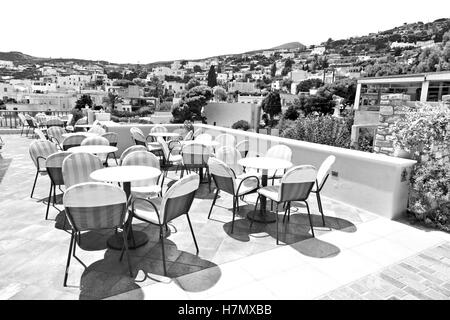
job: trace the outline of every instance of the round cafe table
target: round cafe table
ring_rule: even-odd
[[[98,134],[97,133],[87,132],[78,132],[76,133],[66,133],[62,134],[62,137],[67,138],[74,135],[84,135],[86,137],[91,137],[98,136]]]
[[[262,170],[262,176],[261,183],[262,187],[267,186],[268,174],[268,170],[283,170],[292,167],[292,163],[289,161],[281,159],[269,157],[249,157],[238,160],[238,164],[242,165],[244,167],[252,168]],[[258,222],[267,223],[271,223],[276,221],[276,214],[273,212],[267,210],[266,205],[266,197],[260,195],[260,209],[251,211],[246,216],[251,220]]]
[[[90,176],[93,180],[108,182],[119,182],[122,184],[128,200],[131,194],[131,182],[136,181],[157,178],[162,173],[159,169],[147,166],[117,166],[113,167],[109,167],[97,170],[91,173]],[[144,232],[138,231],[133,231],[131,224],[130,233],[128,236],[128,246],[131,250],[145,245],[148,241],[148,237]],[[116,233],[108,239],[107,243],[110,248],[120,250],[123,248],[123,237],[120,233]],[[125,228],[132,223],[132,214],[128,214],[128,219],[125,223]]]
[[[118,148],[113,146],[97,145],[87,145],[83,146],[79,146],[70,148],[66,151],[68,151],[72,153],[79,153],[81,152],[95,154],[107,154],[117,152]]]

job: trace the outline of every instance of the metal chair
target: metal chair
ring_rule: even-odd
[[[130,127],[130,132],[134,141],[136,145],[140,145],[144,146],[149,150],[147,151],[153,152],[160,156],[161,152],[161,147],[159,143],[157,142],[148,142],[143,133],[139,128],[133,127],[131,129]],[[150,136],[148,136],[149,139],[153,138]]]
[[[168,132],[168,129],[165,127],[161,125],[154,125],[156,126],[152,127],[150,131],[151,133]]]
[[[317,180],[312,189],[311,192],[316,194],[317,201],[319,210],[322,216],[323,226],[325,226],[325,221],[322,204],[321,200],[320,193],[331,171],[331,169],[334,163],[335,163],[336,157],[332,155],[329,155],[323,162],[319,168],[318,172],[317,173]]]
[[[162,185],[159,185],[159,181],[160,177],[156,178],[144,180],[137,181],[131,182],[131,192],[137,196],[154,197],[161,194],[162,190]],[[143,151],[135,151],[130,153],[123,159],[122,166],[132,165],[141,166],[148,166],[160,169],[160,163],[158,158],[153,154],[145,150]]]
[[[229,134],[219,134],[215,139],[215,141],[220,142],[218,143],[222,146],[226,146],[234,148],[236,145],[236,138],[233,136]]]
[[[43,133],[41,129],[35,129],[35,134],[39,140],[47,140],[47,138],[44,133]]]
[[[64,128],[56,126],[52,126],[47,129],[47,134],[49,138],[49,140],[57,144],[57,145],[62,151],[62,143],[64,139],[64,138],[62,135],[66,133],[66,130]]]
[[[56,202],[56,186],[61,187],[59,186],[64,185],[64,181],[62,173],[62,165],[65,158],[71,154],[70,152],[57,152],[47,157],[45,164],[47,172],[50,178],[51,183],[50,188],[45,219],[47,220],[48,218],[49,209],[52,195],[53,190],[53,205],[55,208]]]
[[[167,177],[168,171],[173,170],[173,169],[178,170],[179,167],[183,165],[183,160],[182,155],[178,154],[173,154],[171,150],[181,143],[177,142],[179,141],[170,142],[170,146],[162,137],[158,137],[157,140],[160,145],[162,149],[163,160],[162,161],[161,168],[163,171],[163,177],[161,185],[163,185],[165,177]]]
[[[37,180],[39,174],[43,175],[47,173],[45,165],[45,161],[48,156],[54,153],[58,152],[56,145],[51,142],[47,140],[38,140],[31,143],[29,149],[29,153],[32,160],[37,169],[30,198],[34,197],[33,196]]]
[[[279,144],[270,148],[266,153],[265,156],[268,157],[276,158],[291,161],[292,157],[292,151],[288,146]],[[268,170],[268,179],[272,180],[272,185],[274,184],[274,180],[277,179],[281,179],[286,171],[287,170]]]
[[[289,203],[292,201],[296,201],[305,202],[313,238],[315,236],[308,203],[307,200],[314,184],[316,183],[316,177],[317,175],[315,167],[310,165],[303,165],[299,166],[296,166],[290,169],[283,175],[280,185],[263,187],[258,190],[258,197],[255,206],[256,210],[260,195],[264,196],[272,201],[276,202],[276,243],[279,243],[278,219],[279,221],[278,212],[279,203]],[[286,207],[285,216],[290,208],[290,203],[288,209]],[[250,228],[252,227],[253,221],[251,221]]]
[[[22,126],[21,133],[21,137],[23,134],[23,132],[26,128],[26,135],[28,135],[28,131],[29,129],[28,127],[28,123],[24,114],[22,113],[18,113],[18,117],[21,125]]]
[[[198,174],[192,173],[175,182],[161,198],[151,200],[137,197],[132,202],[132,210],[133,218],[159,226],[160,230],[160,236],[164,271],[164,275],[167,275],[163,231],[165,225],[167,229],[167,224],[174,219],[182,215],[186,215],[195,245],[197,255],[199,251],[193,228],[188,214],[196,193],[199,187],[200,180]],[[158,203],[161,203],[158,212]],[[127,226],[130,227],[131,223]]]
[[[61,121],[63,120],[56,118],[52,118],[54,119],[48,119],[45,123],[46,127],[49,128],[54,126],[55,127],[59,127],[64,128],[64,121]]]
[[[244,158],[246,157],[249,151],[249,144],[250,146],[249,140],[245,139],[238,143],[237,142],[236,149],[241,153],[241,157]]]
[[[98,157],[88,153],[73,153],[65,158],[63,162],[62,169],[62,173],[66,189],[76,184],[86,182],[90,182],[95,181],[90,178],[90,174],[94,171],[103,168],[103,165],[101,161]]]
[[[81,143],[81,146],[96,145],[109,146],[109,142],[106,138],[99,136],[91,136],[93,137],[88,137],[84,139]],[[101,154],[97,154],[97,155],[105,166],[109,166],[108,165],[109,154]]]
[[[240,179],[236,178],[234,171],[224,162],[216,158],[210,158],[208,162],[209,172],[211,173],[217,189],[208,216],[209,219],[217,198],[219,191],[223,191],[232,195],[233,197],[233,217],[231,231],[233,234],[235,217],[236,211],[239,211],[239,198],[246,195],[257,192],[260,184],[258,176],[251,175],[244,177],[246,178]]]
[[[137,151],[148,151],[148,150],[145,146],[139,145],[134,145],[124,150],[121,155],[119,159],[119,163],[120,165],[123,163],[123,159],[129,154],[132,152]]]
[[[34,137],[35,133],[34,130],[38,128],[39,128],[39,126],[36,120],[32,117],[28,115],[25,115],[26,121],[28,125],[28,128],[26,136],[28,136],[29,130],[32,129],[32,133]]]
[[[193,139],[197,138],[202,132],[204,130],[201,128],[196,129],[193,133]]]
[[[62,145],[62,149],[65,151],[73,147],[80,146],[83,140],[86,139],[86,136],[80,133],[81,134],[75,134],[68,137],[63,140]]]
[[[108,132],[101,135],[101,136],[105,138],[109,141],[109,145],[112,146],[117,147],[118,141],[118,134],[114,132]],[[111,152],[112,156],[113,156],[116,163],[117,166],[118,164],[117,158],[115,152]]]
[[[121,261],[125,252],[127,255],[128,269],[131,277],[133,277],[128,249],[128,240],[127,242],[128,231],[125,227],[125,218],[128,208],[128,202],[125,192],[120,188],[110,184],[95,182],[88,182],[75,185],[67,189],[63,198],[63,202],[66,216],[72,228],[70,244],[65,272],[63,285],[67,286],[68,276],[71,256],[78,260],[83,266],[87,267],[75,254],[77,241],[76,236],[80,237],[81,232],[86,231],[123,228],[123,242],[124,246],[120,258]]]
[[[209,191],[211,192],[211,177],[209,172],[208,161],[212,154],[211,148],[208,147],[200,142],[195,141],[192,143],[182,145],[181,154],[182,159],[183,171],[189,172],[192,170],[202,172],[204,168],[206,171],[208,182]],[[204,175],[200,174],[200,178],[202,179]]]

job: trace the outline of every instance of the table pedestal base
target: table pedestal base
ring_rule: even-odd
[[[144,232],[138,231],[133,231],[135,241],[134,243],[132,239],[129,235],[128,240],[128,248],[131,249],[135,249],[140,247],[144,245],[148,242],[148,238],[146,234]],[[107,243],[110,248],[118,250],[122,250],[123,246],[123,236],[122,232],[117,232],[119,233],[115,234],[108,239]]]
[[[249,220],[251,220],[255,222],[266,223],[272,223],[276,221],[276,215],[274,212],[268,211],[253,210],[253,211],[248,212],[247,216]]]

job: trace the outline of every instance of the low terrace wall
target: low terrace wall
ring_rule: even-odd
[[[325,158],[330,155],[336,156],[336,162],[333,168],[333,175],[330,175],[323,191],[323,195],[332,199],[340,201],[390,219],[398,217],[406,212],[409,188],[409,176],[415,161],[380,154],[376,154],[312,143],[231,129],[200,124],[195,124],[194,128],[202,128],[204,132],[217,136],[218,134],[227,133],[234,135],[238,142],[245,139],[249,139],[250,145],[249,156],[256,155],[263,155],[270,147],[280,144],[288,145],[293,151],[292,161],[294,165],[310,164],[318,168]]]

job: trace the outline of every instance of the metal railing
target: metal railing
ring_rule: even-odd
[[[67,117],[70,113],[70,111],[59,111],[37,110],[0,110],[0,128],[20,128],[21,124],[20,120],[18,116],[19,113],[27,114],[33,117],[39,113],[44,113],[48,115],[60,117]]]

